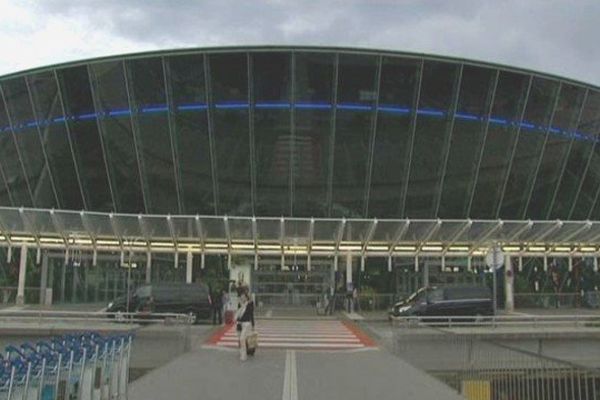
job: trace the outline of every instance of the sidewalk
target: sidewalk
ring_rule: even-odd
[[[451,389],[435,379],[386,352],[377,350],[353,352],[306,352],[290,350],[265,350],[259,348],[257,355],[245,362],[240,362],[236,350],[201,349],[184,355],[161,368],[151,372],[132,383],[129,392],[129,399],[135,400],[175,398],[179,400],[197,399],[208,400],[244,398],[248,400],[281,399],[314,400],[327,399],[361,400],[371,398],[382,400],[404,398],[414,400],[463,399]]]

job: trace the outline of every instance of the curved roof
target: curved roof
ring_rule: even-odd
[[[594,86],[542,73],[474,61],[412,53],[344,48],[270,46],[169,50],[84,60],[0,76],[0,205],[114,212],[319,217],[565,219],[600,219],[600,145],[600,90]]]

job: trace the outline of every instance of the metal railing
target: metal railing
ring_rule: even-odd
[[[485,321],[468,322],[468,317],[446,318],[442,321],[439,317],[423,318],[403,318],[393,322],[393,350],[399,357],[416,367],[425,371],[446,383],[469,400],[481,399],[490,400],[516,399],[539,400],[586,400],[597,399],[600,394],[600,369],[546,355],[539,351],[532,351],[524,344],[519,342],[517,346],[491,336],[481,335],[482,331],[472,333],[448,328],[450,326],[468,326],[473,325],[490,327],[515,326],[521,327],[526,323],[534,326],[542,324],[546,327],[557,324],[597,324],[600,331],[600,317],[568,316],[562,317],[527,318],[495,317]],[[593,352],[598,349],[588,349]]]
[[[423,326],[430,328],[449,328],[458,327],[477,328],[479,327],[488,329],[514,327],[559,327],[596,328],[600,331],[600,315],[594,315],[575,314],[571,315],[506,315],[484,316],[418,316],[392,317],[392,326],[398,329]]]
[[[518,293],[514,293],[514,300],[515,308],[588,308],[593,309],[600,308],[600,292],[596,291],[588,291],[581,293],[577,292],[563,293],[538,293],[540,292]]]
[[[40,323],[45,322],[104,322],[152,323],[173,324],[191,324],[196,321],[194,317],[187,314],[171,313],[120,312],[88,311],[66,311],[44,310],[22,310],[6,309],[0,311],[0,321],[4,322],[9,321],[36,322]]]

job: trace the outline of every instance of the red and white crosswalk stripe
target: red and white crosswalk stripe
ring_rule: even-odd
[[[259,336],[259,348],[325,349],[358,349],[373,346],[373,342],[365,335],[360,332],[354,326],[338,321],[300,320],[261,320],[255,325]],[[224,347],[238,347],[238,339],[235,324],[223,330],[209,340],[209,344]]]

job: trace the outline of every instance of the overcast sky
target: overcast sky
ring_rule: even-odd
[[[348,0],[328,1],[306,0],[232,0],[204,1],[182,0],[0,0],[0,74],[61,62],[108,55],[157,49],[250,44],[289,44],[354,46],[433,53],[514,65],[556,74],[600,85],[600,0],[439,0]]]

